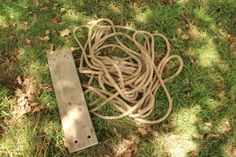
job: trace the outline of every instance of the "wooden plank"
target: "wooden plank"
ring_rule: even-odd
[[[66,49],[67,50],[60,50],[52,54],[48,55],[48,62],[52,80],[54,89],[56,96],[62,124],[69,152],[74,152],[89,147],[98,143],[96,135],[89,113],[84,96],[80,81],[77,72],[73,57],[71,51]]]

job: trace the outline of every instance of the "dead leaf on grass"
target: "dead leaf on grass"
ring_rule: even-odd
[[[236,39],[234,38],[233,38],[230,46],[230,50],[232,54],[236,57]]]
[[[12,112],[13,116],[12,121],[15,121],[19,119],[24,115],[30,112],[33,105],[31,104],[34,104],[36,95],[35,81],[31,78],[25,78],[23,82],[22,81],[20,77],[17,78],[18,83],[22,85],[22,91],[18,93],[17,92],[16,99],[16,105],[14,107]]]
[[[79,48],[71,47],[70,50],[73,51],[77,50]]]
[[[14,34],[15,35],[11,35],[10,38],[12,41],[17,42],[18,40],[17,36]]]
[[[22,80],[20,76],[18,76],[17,79],[16,79],[18,84],[21,85],[23,84]]]
[[[160,0],[161,4],[166,5],[170,5],[175,3],[175,1],[173,0]]]
[[[44,41],[48,41],[50,39],[48,35],[47,35],[43,37],[37,37],[41,40]]]
[[[138,128],[137,131],[140,135],[141,133],[141,136],[144,136],[149,135],[155,137],[155,138],[159,136],[158,132],[149,125],[146,125],[148,126]]]
[[[30,29],[29,24],[28,26],[28,22],[23,22],[23,24],[22,29],[26,31]]]
[[[179,35],[183,34],[183,30],[179,27],[177,29],[177,34]]]
[[[47,35],[51,34],[50,33],[50,30],[46,30],[45,33]]]
[[[40,108],[37,106],[32,109],[32,113],[35,113],[40,111]]]
[[[52,8],[54,11],[58,8],[59,4],[58,3],[54,3],[56,4],[53,4],[53,8]]]
[[[143,136],[147,135],[148,133],[147,128],[145,127],[141,127],[143,128],[138,128],[138,132]]]
[[[40,86],[40,90],[41,89],[44,91],[53,91],[53,88],[51,84],[42,84],[44,85]]]
[[[195,63],[195,61],[191,56],[190,58],[190,63],[193,64]]]
[[[31,40],[27,38],[26,39],[25,41],[27,45],[28,43],[28,45],[31,44]]]
[[[191,26],[192,24],[192,22],[191,22],[189,17],[184,13],[180,15],[180,16],[185,23],[186,21],[187,26]]]
[[[65,36],[69,35],[70,31],[69,29],[65,29],[61,31],[60,30],[60,35],[61,37],[65,37]]]
[[[45,11],[47,8],[48,7],[44,4],[40,4],[38,5],[39,11]]]
[[[116,157],[131,157],[135,155],[137,151],[139,142],[140,141],[136,138],[138,137],[133,137],[130,139],[123,139],[123,141],[119,149],[116,151],[115,156]]]
[[[13,122],[18,120],[19,119],[25,114],[29,112],[30,112],[31,109],[28,102],[27,95],[24,93],[19,93],[18,95],[17,93],[16,100],[16,106],[14,106],[14,108],[12,112],[13,117],[12,120]]]
[[[197,133],[193,133],[192,136],[192,138],[196,140],[197,139],[201,139],[203,137],[201,135]]]
[[[17,76],[14,72],[14,65],[18,60],[19,50],[18,48],[14,48],[7,51],[7,53],[2,55],[2,57],[0,61],[0,77],[1,83],[8,85],[10,87],[16,86],[17,84],[16,78]]]
[[[47,49],[46,50],[47,53],[50,54],[53,52],[55,47],[54,48],[54,44],[49,44]]]
[[[204,124],[208,127],[212,127],[212,123],[211,122],[207,122]]]
[[[5,28],[9,28],[9,25],[4,23],[0,25],[3,29]]]
[[[236,157],[236,149],[232,142],[229,142],[226,147],[225,149],[225,153],[229,156]]]
[[[60,22],[60,18],[59,17],[55,17],[50,20],[53,24],[58,24]]]
[[[207,137],[207,139],[216,138],[217,138],[221,135],[217,133],[211,133],[213,134],[208,134]]]
[[[229,121],[227,121],[229,120],[225,121],[221,128],[221,132],[223,133],[227,133],[232,130],[232,127]]]
[[[3,60],[3,62],[1,61],[0,64],[0,69],[4,69],[4,71],[1,70],[1,72],[4,72],[4,73],[8,71],[8,67],[10,71],[10,68],[15,64],[13,63],[17,62],[19,53],[19,49],[15,48],[13,49],[12,49],[8,51],[7,52],[5,55],[3,55],[1,60],[2,60]],[[1,73],[0,76],[4,76],[3,73]]]

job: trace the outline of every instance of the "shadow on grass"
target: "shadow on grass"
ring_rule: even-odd
[[[113,155],[122,139],[128,139],[133,135],[138,136],[140,140],[137,156],[180,156],[184,153],[194,156],[226,156],[230,153],[234,153],[236,135],[235,131],[235,105],[236,85],[235,58],[230,52],[231,41],[227,34],[235,38],[235,2],[225,2],[211,1],[204,3],[197,1],[182,2],[178,1],[166,5],[158,1],[130,1],[124,0],[92,1],[88,0],[68,1],[59,0],[52,2],[30,2],[25,0],[20,2],[12,2],[8,1],[1,4],[1,23],[0,55],[1,59],[0,66],[5,63],[6,55],[11,55],[14,49],[19,49],[17,60],[9,61],[9,67],[13,66],[13,70],[9,70],[10,75],[6,77],[1,75],[0,81],[6,82],[10,79],[16,80],[17,75],[23,77],[29,75],[37,79],[39,87],[51,84],[49,72],[47,68],[46,53],[50,48],[54,49],[75,46],[72,36],[61,38],[59,31],[85,23],[90,20],[105,17],[109,18],[118,24],[134,24],[137,28],[152,31],[158,30],[169,38],[172,45],[173,54],[179,54],[184,60],[185,65],[183,71],[172,84],[168,85],[170,92],[173,97],[174,107],[172,115],[163,123],[151,127],[153,132],[158,133],[158,136],[142,136],[137,131],[137,127],[129,118],[116,121],[105,121],[92,116],[94,124],[100,144],[81,152],[69,155],[64,145],[58,112],[53,91],[40,89],[37,100],[40,109],[39,113],[26,115],[23,119],[40,122],[34,126],[36,130],[28,140],[33,145],[32,155],[49,156],[94,156]],[[174,144],[185,144],[181,141],[187,134],[188,140],[198,145],[189,150],[183,150],[179,154],[173,151]],[[167,104],[163,91],[159,91],[157,98],[162,102],[157,102],[158,106]],[[49,35],[49,41],[42,41],[37,37],[43,37]],[[4,83],[5,88],[9,87],[12,83]],[[173,140],[173,135],[177,136],[176,142],[167,140]],[[26,44],[26,39],[32,40],[30,44]],[[15,86],[12,92],[19,87]],[[6,121],[10,117],[3,119]],[[160,110],[155,112],[159,114]]]

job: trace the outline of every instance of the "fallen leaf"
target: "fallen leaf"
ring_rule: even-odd
[[[177,28],[177,34],[180,35],[184,32],[183,31],[181,28]]]
[[[195,61],[191,56],[190,58],[190,63],[193,64],[195,63]]]
[[[131,149],[127,149],[121,156],[118,157],[131,157],[132,155],[132,150]]]
[[[211,133],[213,134],[209,134],[207,137],[207,139],[212,138],[217,138],[221,135],[217,133]]]
[[[190,38],[188,35],[184,34],[179,38],[186,40]]]
[[[41,89],[45,91],[53,91],[53,88],[51,84],[42,84],[44,85],[40,86],[40,90]]]
[[[60,22],[60,18],[59,17],[55,17],[51,19],[51,22],[54,24],[56,24]]]
[[[69,35],[70,31],[69,29],[65,29],[61,31],[60,30],[60,35],[61,37],[65,37],[65,36]]]
[[[17,42],[18,40],[17,36],[15,35],[11,35],[10,38],[12,41]]]
[[[46,50],[47,53],[51,54],[54,50],[54,44],[49,44],[47,49]]]
[[[223,98],[226,94],[226,93],[223,89],[218,95],[219,98]]]
[[[28,98],[25,93],[19,93],[16,97],[16,104],[18,105],[14,106],[14,110],[12,112],[13,116],[12,120],[15,121],[21,118],[24,114],[28,113],[31,109],[31,107],[30,107],[28,102]]]
[[[48,35],[47,35],[43,37],[37,37],[41,40],[44,41],[48,41],[50,39]]]
[[[166,5],[170,5],[174,3],[176,1],[172,0],[160,0],[161,4]]]
[[[71,51],[75,51],[77,49],[75,47],[71,47],[70,49]]]
[[[23,84],[22,80],[20,76],[18,76],[17,78],[17,82],[20,86],[21,85]]]
[[[28,23],[29,22],[23,22],[23,24],[22,29],[26,31],[30,29]]]
[[[206,122],[205,125],[206,126],[210,128],[212,127],[212,123],[210,122]]]
[[[3,135],[7,135],[8,131],[9,130],[5,127],[3,127],[2,130]]]
[[[192,92],[187,92],[187,97],[192,97]]]
[[[36,91],[35,85],[35,81],[31,78],[25,78],[23,82],[19,76],[17,79],[17,80],[22,86],[22,90],[16,94],[16,104],[13,109],[12,114],[13,112],[13,116],[12,120],[13,122],[18,120],[19,119],[24,115],[30,112],[32,107],[33,106],[34,106]],[[36,108],[35,107],[34,112],[37,112],[38,109]]]
[[[54,4],[52,9],[55,11],[57,8],[59,4],[56,3]]]
[[[49,29],[48,31],[47,29],[45,32],[46,35],[49,35],[50,33]]]
[[[229,156],[235,157],[236,155],[236,149],[233,144],[233,142],[229,142],[226,147],[225,149],[225,153]]]
[[[40,108],[37,106],[33,108],[32,113],[35,113],[40,111]]]
[[[61,8],[60,11],[61,13],[62,11],[62,13],[66,11],[66,9],[65,8]]]
[[[41,11],[44,11],[48,8],[45,6],[38,9]]]
[[[183,19],[181,20],[184,20],[185,21],[187,25],[185,26],[191,26],[192,24],[192,22],[191,22],[189,17],[185,14],[184,13],[179,16]]]
[[[193,133],[192,136],[193,139],[201,139],[201,136],[199,134]]]
[[[231,123],[230,125],[229,121],[226,121],[224,126],[222,128],[222,132],[225,133],[226,133],[232,130]]]
[[[230,46],[230,50],[232,54],[236,57],[236,39],[234,38],[233,38]]]
[[[25,42],[28,44],[31,44],[31,40],[27,38],[26,38]]]
[[[114,154],[116,154],[115,157],[130,157],[135,156],[136,153],[138,148],[139,140],[138,141],[137,137],[133,137],[133,138],[126,140],[128,139],[123,139],[121,146],[118,151]]]
[[[2,28],[9,28],[9,25],[4,23],[4,24],[1,25]]]
[[[138,132],[143,136],[147,135],[148,133],[147,128],[143,127],[142,128],[138,128]]]
[[[34,87],[35,81],[31,78],[25,78],[24,82],[23,83],[26,95],[27,95],[28,99],[28,100],[32,102],[34,98],[35,94],[36,96],[36,92],[35,85]]]

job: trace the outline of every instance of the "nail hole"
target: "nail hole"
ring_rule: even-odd
[[[70,101],[68,104],[68,105],[72,105]]]
[[[66,55],[63,56],[66,57]]]
[[[92,137],[89,135],[86,137],[89,139]]]
[[[78,140],[75,140],[74,143],[78,143]]]

